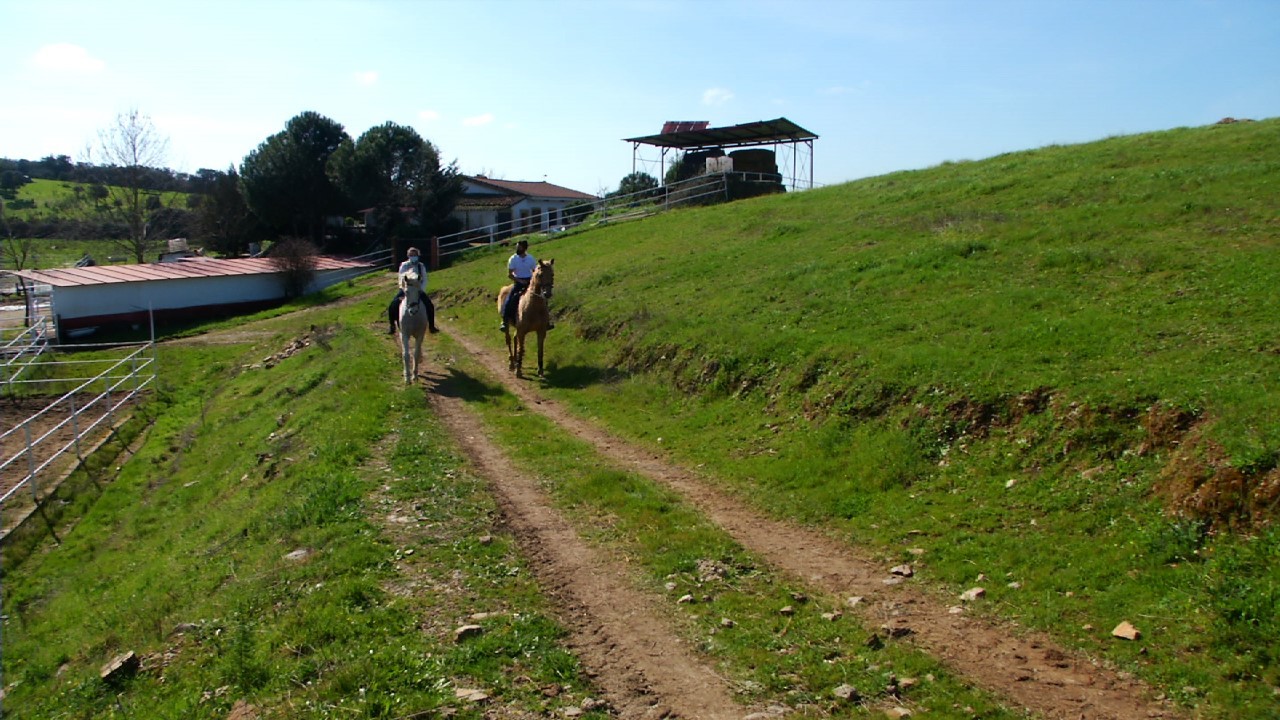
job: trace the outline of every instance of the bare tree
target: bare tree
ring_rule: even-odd
[[[128,237],[115,243],[132,255],[138,263],[144,262],[148,252],[165,239],[149,236],[148,222],[152,214],[163,207],[155,188],[151,187],[152,169],[164,167],[168,150],[168,139],[158,133],[149,116],[134,108],[118,115],[111,127],[100,132],[98,148],[102,156],[100,164],[117,167],[116,181],[106,186],[108,195],[102,208],[112,219],[127,228]]]
[[[3,233],[4,241],[2,257],[4,264],[10,265],[16,270],[23,270],[31,258],[33,247],[32,238],[15,238],[6,218],[4,200],[0,197],[0,229]]]
[[[318,251],[315,245],[305,238],[287,237],[273,244],[268,253],[272,264],[280,274],[286,298],[293,298],[301,296],[315,279]]]

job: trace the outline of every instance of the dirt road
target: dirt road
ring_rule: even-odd
[[[863,597],[863,619],[870,629],[891,626],[975,685],[1005,697],[1010,704],[1050,718],[1176,718],[1182,716],[1139,681],[1099,666],[1040,637],[975,619],[909,584],[886,585],[890,573],[862,551],[811,530],[772,520],[703,482],[693,474],[576,417],[538,392],[535,381],[515,379],[507,370],[504,349],[455,334],[454,338],[495,378],[537,412],[594,447],[618,465],[674,489],[749,550],[813,588],[839,597]],[[433,366],[426,377],[430,403],[491,485],[512,528],[524,544],[539,577],[555,594],[576,648],[623,717],[727,718],[748,716],[753,710],[733,703],[730,690],[700,656],[682,644],[663,619],[663,611],[627,581],[625,568],[583,543],[532,480],[522,480],[455,393],[446,391],[447,373]]]

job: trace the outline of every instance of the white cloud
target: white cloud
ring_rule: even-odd
[[[724,88],[711,88],[704,91],[701,102],[705,105],[723,105],[734,97],[733,93],[729,90]]]
[[[440,119],[441,115],[437,110],[420,110],[418,114],[419,119],[426,121],[434,121]]]
[[[464,119],[462,122],[464,126],[473,127],[483,126],[492,123],[495,118],[492,113],[485,113],[480,115]]]
[[[97,58],[91,56],[87,50],[79,46],[67,43],[58,43],[41,47],[31,58],[31,64],[38,69],[55,72],[81,74],[95,74],[105,70],[105,62]]]
[[[354,76],[358,84],[365,86],[370,86],[374,85],[378,82],[379,74],[375,71],[365,71],[361,72],[357,72]]]

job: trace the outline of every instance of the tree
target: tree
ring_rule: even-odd
[[[647,196],[649,191],[655,190],[658,186],[658,182],[656,178],[646,173],[640,172],[633,172],[623,178],[620,182],[616,195],[620,196],[633,195],[637,196],[633,199],[639,199]],[[640,195],[636,195],[638,193],[644,193]]]
[[[244,196],[251,210],[278,234],[298,236],[304,234],[319,246],[324,243],[324,220],[328,216],[341,214],[343,206],[341,193],[326,171],[328,160],[343,142],[351,141],[341,124],[308,110],[291,119],[283,131],[270,137],[244,159],[240,171]]]
[[[108,188],[104,185],[98,183],[89,186],[87,193],[89,198],[93,200],[95,209],[101,208],[102,203],[107,200],[110,194]]]
[[[16,196],[16,191],[31,180],[17,170],[6,170],[0,173],[0,195],[12,199]]]
[[[305,238],[288,237],[274,243],[270,249],[269,254],[272,265],[280,272],[286,298],[294,298],[302,295],[315,278],[317,248]]]
[[[692,176],[685,163],[686,153],[677,153],[672,158],[663,179],[665,185],[669,186],[674,185]]]
[[[5,209],[5,201],[0,198],[0,230],[4,235],[3,258],[4,264],[10,265],[16,270],[24,269],[32,254],[33,248],[33,239],[27,234],[22,238],[16,237],[7,220]]]
[[[208,192],[196,208],[197,222],[197,235],[215,250],[226,255],[236,256],[245,250],[250,242],[261,239],[264,233],[258,218],[250,209],[242,193],[240,176],[232,165],[225,173],[219,172],[212,176],[203,176],[203,180],[208,184]]]
[[[99,133],[99,149],[105,162],[112,170],[112,184],[106,186],[108,197],[101,207],[111,220],[118,222],[127,228],[127,236],[122,240],[115,241],[118,246],[132,254],[138,263],[142,263],[151,250],[165,239],[161,235],[149,233],[148,222],[153,213],[163,208],[157,196],[148,190],[153,184],[155,169],[163,167],[168,147],[168,140],[157,132],[149,117],[135,108],[117,116],[114,125]]]
[[[426,236],[443,234],[448,217],[462,190],[461,178],[454,164],[441,168],[438,150],[412,128],[388,122],[364,132],[357,141],[343,143],[330,160],[330,175],[344,191],[354,210],[373,209],[375,227],[381,241],[397,236]]]

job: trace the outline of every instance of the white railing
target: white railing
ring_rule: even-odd
[[[366,263],[365,267],[352,268],[338,274],[338,282],[354,279],[364,275],[394,267],[394,251],[390,249],[379,249],[350,259],[356,262]]]
[[[0,368],[0,397],[7,396],[11,388],[37,361],[54,339],[53,324],[50,318],[50,295],[48,286],[28,286],[24,280],[15,280],[15,294],[21,301],[21,305],[6,305],[0,308]]]
[[[530,227],[529,218],[515,219],[443,236],[438,239],[440,258],[457,255],[470,250],[507,242],[510,238],[520,236],[552,236],[568,229],[599,226],[646,217],[682,206],[697,204],[714,199],[729,201],[729,180],[753,183],[782,182],[781,175],[743,172],[729,172],[703,175],[663,186],[624,195],[617,195],[595,199],[589,216],[579,222],[549,227]]]
[[[3,490],[0,494],[0,508],[4,508],[19,491],[28,488],[35,503],[40,500],[40,480],[58,460],[74,451],[79,462],[85,459],[85,444],[114,426],[122,408],[132,402],[155,381],[155,344],[149,343],[141,346],[126,346],[127,354],[116,359],[82,360],[66,360],[40,363],[42,368],[56,371],[59,367],[105,366],[102,370],[87,378],[65,378],[25,379],[20,382],[25,386],[73,384],[72,388],[0,435],[0,447],[7,454],[0,463],[0,477],[5,479]]]

